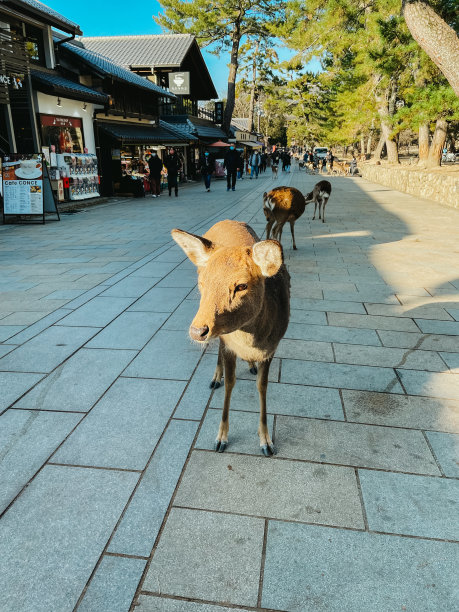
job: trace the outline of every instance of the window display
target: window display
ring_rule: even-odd
[[[94,154],[57,154],[57,166],[56,170],[58,174],[55,178],[69,179],[69,196],[70,200],[80,200],[99,196],[99,182],[97,158]]]
[[[84,153],[84,145],[82,123],[82,119],[73,117],[69,117],[48,115],[41,115],[42,143],[43,147],[55,147],[56,153]]]

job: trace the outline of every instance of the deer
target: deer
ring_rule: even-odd
[[[295,241],[294,230],[294,225],[297,219],[303,214],[307,202],[299,189],[283,186],[279,186],[263,194],[263,211],[267,221],[266,230],[266,239],[269,240],[272,231],[273,238],[281,242],[283,226],[289,220],[293,244],[293,250],[297,249]]]
[[[307,203],[308,203],[313,201],[315,205],[314,210],[314,216],[312,217],[313,221],[315,218],[317,207],[319,208],[319,221],[322,215],[322,222],[325,223],[325,208],[331,193],[332,188],[330,182],[326,180],[322,180],[317,183],[314,187],[312,191],[304,197]]]
[[[227,219],[214,224],[202,237],[179,229],[173,229],[171,235],[192,262],[197,266],[199,291],[201,296],[198,310],[189,328],[191,340],[204,345],[214,338],[219,338],[219,355],[211,386],[217,388],[220,384],[223,372],[225,389],[223,410],[214,449],[218,452],[223,453],[228,446],[229,414],[231,395],[236,382],[236,357],[258,366],[256,382],[259,394],[260,412],[258,434],[262,453],[268,457],[277,453],[267,427],[266,401],[269,369],[277,347],[287,328],[289,320],[290,277],[284,262],[282,247],[277,240],[260,240],[252,228],[244,223]]]

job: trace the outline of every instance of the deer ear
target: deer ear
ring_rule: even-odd
[[[213,243],[210,241],[200,236],[195,235],[179,229],[173,229],[171,232],[172,237],[183,250],[189,258],[196,266],[201,267],[206,265],[213,249]]]
[[[256,243],[252,248],[253,260],[260,268],[263,276],[270,277],[277,274],[284,261],[282,247],[278,241],[274,240],[266,240]]]

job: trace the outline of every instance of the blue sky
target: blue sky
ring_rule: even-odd
[[[143,2],[126,2],[126,0],[115,0],[100,2],[96,0],[78,0],[72,3],[67,0],[44,0],[45,4],[79,25],[85,36],[118,35],[149,34],[161,34],[161,29],[153,19],[153,15],[157,15],[160,11],[160,3],[154,0],[147,0]],[[220,97],[226,97],[229,55],[224,54],[219,58],[203,49],[203,55],[216,88]],[[286,49],[278,49],[279,56],[283,59],[290,57],[293,53]]]

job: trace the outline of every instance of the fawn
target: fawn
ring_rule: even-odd
[[[189,328],[190,338],[202,344],[213,338],[220,339],[219,358],[211,386],[219,387],[224,367],[225,394],[223,411],[215,446],[216,451],[223,452],[228,445],[229,413],[231,394],[235,384],[236,356],[252,364],[258,363],[257,384],[260,403],[260,418],[258,432],[262,453],[268,457],[276,452],[267,428],[266,401],[269,369],[276,349],[288,326],[289,314],[290,277],[284,263],[282,248],[279,242],[272,240],[260,241],[248,224],[227,220],[216,223],[202,237],[177,229],[172,230],[172,237],[181,247],[189,258],[198,267],[198,285],[201,295],[199,309]]]
[[[308,194],[305,198],[306,202],[308,203],[313,201],[315,205],[314,210],[314,215],[312,219],[315,219],[316,212],[317,206],[319,209],[319,220],[322,214],[322,222],[325,223],[325,208],[331,193],[331,186],[330,182],[326,180],[320,181],[314,186],[313,191]]]
[[[284,186],[279,186],[263,194],[263,211],[267,220],[266,231],[266,238],[270,240],[271,231],[274,239],[281,241],[283,226],[289,220],[293,243],[293,249],[296,250],[296,246],[294,234],[294,226],[295,222],[303,213],[307,202],[302,194],[298,189]]]

